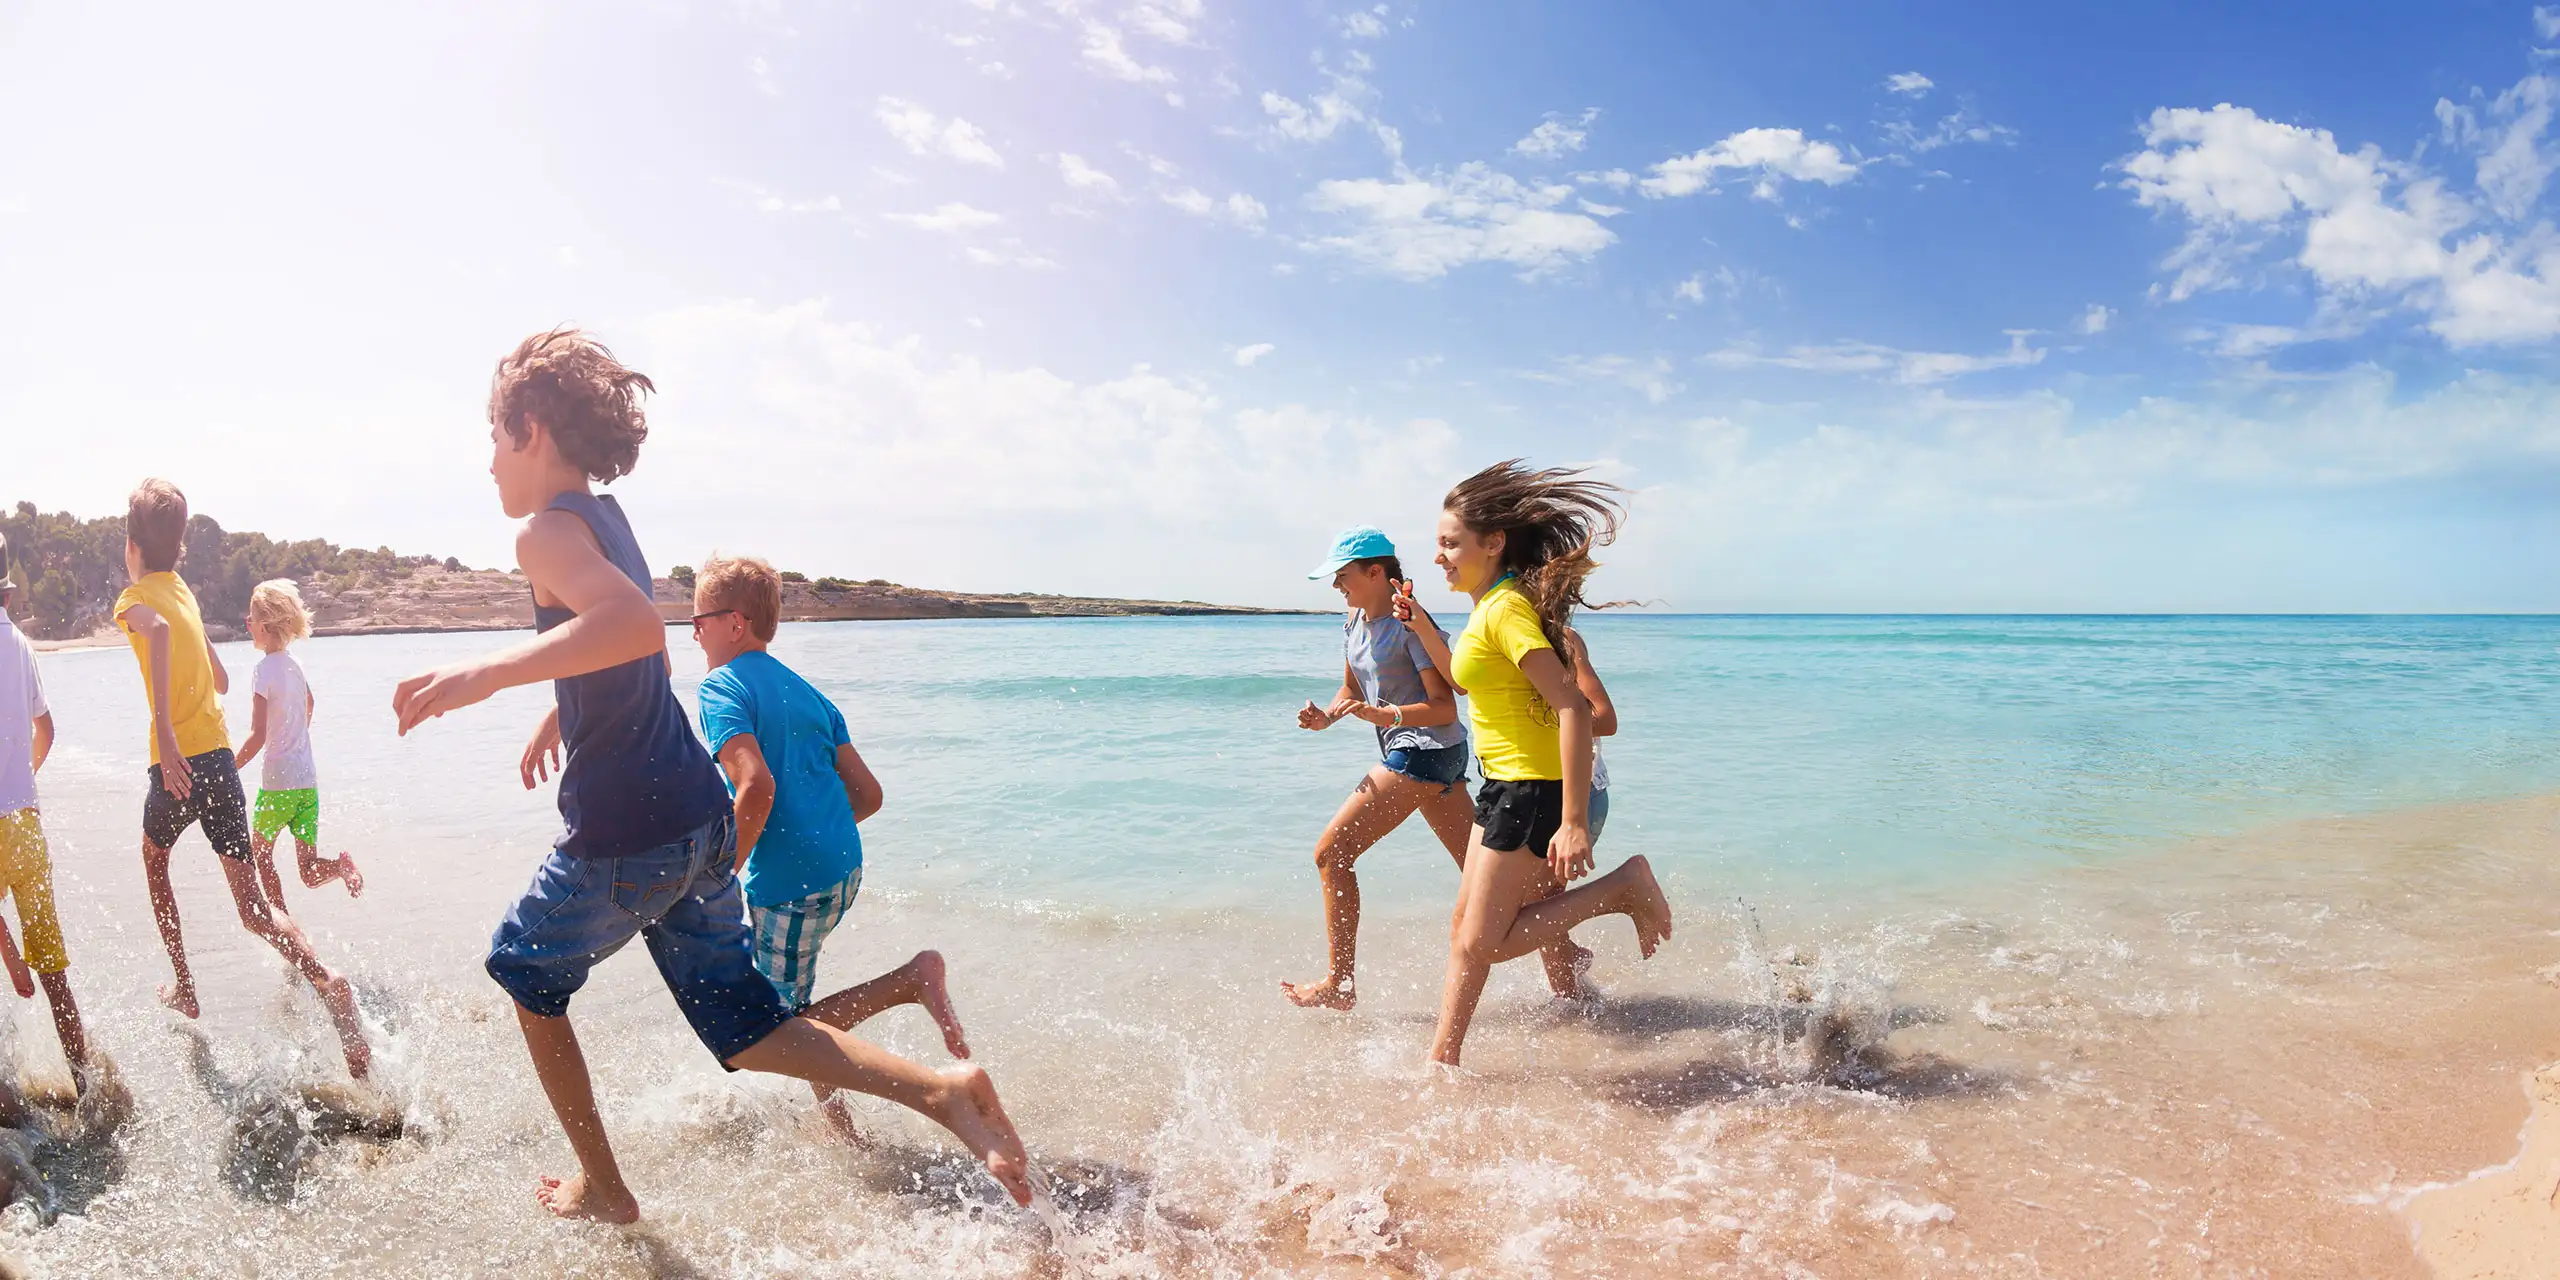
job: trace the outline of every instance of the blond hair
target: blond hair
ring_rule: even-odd
[[[760,558],[715,556],[698,568],[696,580],[697,589],[707,601],[722,609],[735,609],[745,617],[758,640],[770,643],[777,632],[781,599],[781,581],[771,565]]]
[[[251,592],[249,618],[254,625],[279,638],[287,645],[310,634],[310,618],[296,583],[289,579],[275,579],[258,583]]]

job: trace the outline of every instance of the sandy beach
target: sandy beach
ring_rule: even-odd
[[[2422,1191],[2410,1199],[2406,1211],[2416,1227],[2417,1250],[2439,1280],[2534,1280],[2560,1273],[2560,1062],[2526,1075],[2522,1091],[2531,1107],[2515,1157],[2448,1186]]]

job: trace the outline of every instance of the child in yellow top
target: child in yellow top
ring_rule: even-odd
[[[231,890],[242,926],[274,948],[313,985],[336,1025],[351,1077],[364,1078],[371,1062],[350,984],[319,961],[299,925],[264,897],[253,867],[247,806],[218,699],[228,688],[228,674],[204,633],[198,604],[176,570],[189,514],[185,496],[166,480],[149,479],[129,497],[125,559],[131,584],[116,600],[113,611],[142,669],[150,711],[151,771],[143,818],[143,864],[155,918],[173,967],[174,983],[160,988],[161,1001],[189,1019],[200,1009],[168,871],[171,848],[188,827],[201,823]]]
[[[1549,895],[1550,880],[1567,884],[1593,870],[1589,821],[1593,708],[1559,652],[1592,564],[1590,551],[1613,537],[1621,514],[1610,487],[1567,470],[1533,471],[1514,460],[1487,468],[1455,486],[1444,500],[1436,558],[1452,588],[1472,596],[1476,608],[1455,646],[1439,646],[1433,626],[1415,628],[1469,699],[1470,719],[1485,779],[1478,792],[1475,828],[1464,870],[1433,1060],[1454,1067],[1492,965],[1568,940],[1571,927],[1603,914],[1627,914],[1635,925],[1640,952],[1648,958],[1672,930],[1670,908],[1644,857],[1635,857],[1590,884]]]

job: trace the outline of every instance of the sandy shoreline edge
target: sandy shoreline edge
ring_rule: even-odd
[[[2522,1083],[2531,1105],[2517,1154],[2507,1162],[2478,1171],[2460,1182],[2421,1189],[2401,1207],[2412,1226],[2417,1253],[2440,1280],[2532,1280],[2560,1274],[2560,1062],[2526,1074]]]

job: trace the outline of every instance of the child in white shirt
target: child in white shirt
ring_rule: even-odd
[[[318,851],[317,776],[309,734],[310,717],[317,706],[300,666],[287,650],[292,642],[309,634],[309,617],[294,581],[279,579],[260,583],[253,590],[247,622],[255,646],[266,655],[252,673],[252,728],[237,757],[242,770],[263,752],[266,758],[252,817],[252,849],[262,886],[272,902],[283,907],[282,885],[272,862],[276,835],[290,828],[296,842],[299,877],[307,888],[317,888],[333,879],[341,880],[351,897],[362,894],[365,880],[348,852],[325,860]]]

